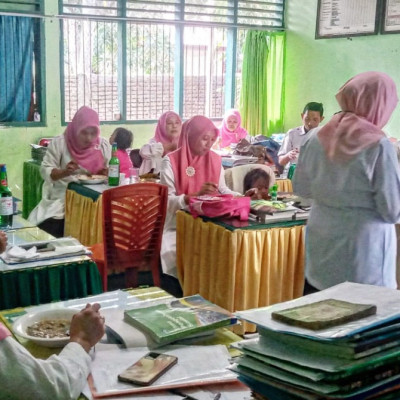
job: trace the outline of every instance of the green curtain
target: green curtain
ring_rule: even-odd
[[[243,53],[242,80],[242,84],[240,98],[240,110],[242,118],[242,123],[251,135],[255,135],[262,134],[269,137],[272,133],[283,132],[284,68],[285,32],[248,31],[246,36]]]

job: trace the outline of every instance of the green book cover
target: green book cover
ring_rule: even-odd
[[[175,299],[166,304],[161,304],[149,307],[125,310],[124,315],[124,320],[147,333],[157,344],[165,344],[199,333],[236,323],[236,318],[228,311],[206,300],[201,295],[194,295],[179,299]]]
[[[271,316],[273,320],[296,326],[316,330],[324,329],[360,319],[372,315],[376,314],[376,306],[369,304],[359,304],[333,299],[326,299],[321,301],[283,310],[272,312]]]

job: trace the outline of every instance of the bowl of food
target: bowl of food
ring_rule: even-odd
[[[47,347],[64,347],[69,341],[69,334],[70,326],[73,315],[77,313],[79,310],[64,308],[60,308],[58,309],[54,309],[35,312],[29,312],[16,320],[13,325],[13,330],[15,334],[31,341],[39,345]]]

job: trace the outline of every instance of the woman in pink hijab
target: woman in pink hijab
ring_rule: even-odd
[[[169,190],[168,208],[162,244],[161,256],[163,272],[176,277],[176,225],[175,212],[180,209],[187,209],[190,197],[207,194],[226,193],[240,194],[232,191],[225,185],[224,172],[220,156],[210,149],[218,137],[218,130],[211,120],[203,116],[194,116],[183,124],[182,131],[177,150],[167,155],[162,161],[161,178],[161,183],[167,185]]]
[[[106,175],[108,163],[111,156],[111,147],[107,140],[100,137],[99,118],[97,112],[87,106],[83,106],[76,113],[63,134],[52,139],[48,147],[41,165],[40,171],[44,181],[41,201],[30,214],[29,221],[56,237],[62,237],[64,229],[65,195],[68,183],[77,180],[77,174],[95,174]]]
[[[241,116],[238,110],[234,109],[229,109],[225,114],[223,118],[222,125],[220,129],[220,146],[221,148],[230,146],[232,143],[237,144],[241,139],[245,139],[251,142],[251,137],[245,129],[241,127]]]
[[[140,149],[140,154],[143,160],[139,171],[140,175],[151,172],[155,174],[159,174],[161,167],[161,161],[164,156],[177,148],[178,143],[182,127],[182,122],[180,116],[176,113],[172,111],[167,111],[161,115],[157,124],[154,137],[149,142]]]
[[[355,76],[344,84],[336,95],[341,111],[335,114],[325,126],[318,128],[302,148],[293,181],[294,192],[299,195],[314,200],[307,225],[306,254],[306,291],[321,290],[346,281],[397,288],[396,275],[396,250],[397,244],[394,224],[400,220],[400,172],[395,149],[382,129],[388,121],[397,104],[398,100],[395,83],[388,75],[378,72],[366,72]]]

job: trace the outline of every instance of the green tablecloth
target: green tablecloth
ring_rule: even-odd
[[[96,294],[102,293],[102,285],[101,278],[96,265],[92,260],[87,260],[83,261],[23,269],[19,269],[0,272],[0,309],[7,309],[70,299]]]
[[[39,202],[41,200],[42,194],[43,179],[40,174],[40,163],[33,160],[29,160],[24,162],[23,167],[23,193],[22,214],[23,218],[28,218],[29,214],[33,209]]]

